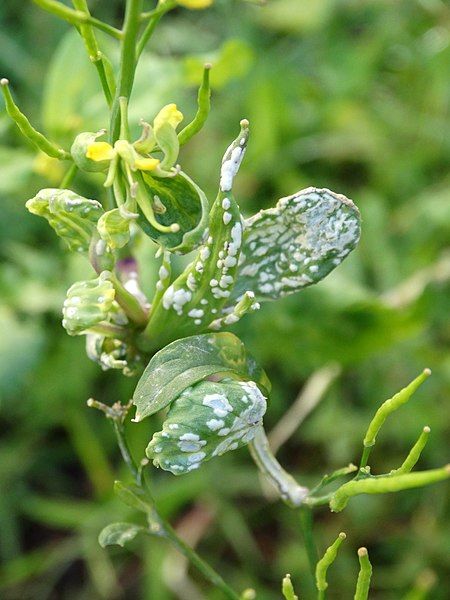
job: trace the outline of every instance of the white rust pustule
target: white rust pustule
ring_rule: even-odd
[[[238,171],[246,150],[249,133],[249,123],[247,119],[243,119],[240,123],[241,129],[239,136],[228,148],[223,157],[220,178],[220,190],[223,192],[227,192],[231,190],[234,178]]]

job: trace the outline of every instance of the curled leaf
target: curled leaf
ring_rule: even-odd
[[[225,377],[221,382],[202,381],[187,389],[174,401],[164,422],[162,431],[155,433],[145,452],[155,465],[176,475],[184,474],[198,468],[204,462],[245,445],[252,440],[266,410],[266,399],[253,381],[236,381]]]
[[[42,190],[33,198],[27,201],[26,206],[31,213],[44,217],[55,231],[66,243],[70,250],[81,252],[88,251],[91,240],[95,230],[97,221],[103,213],[103,208],[98,201],[85,198],[70,190],[48,188]]]
[[[237,283],[233,291],[233,297],[238,298],[247,290],[253,291],[259,300],[270,300],[296,292],[307,286],[318,282],[343,261],[346,256],[355,248],[360,236],[360,219],[358,210],[352,201],[327,189],[308,188],[291,196],[281,199],[274,208],[261,211],[246,221]]]
[[[218,373],[225,375],[233,375],[245,380],[253,380],[261,389],[270,391],[270,384],[263,370],[259,368],[253,358],[249,355],[241,341],[231,333],[216,333],[194,336],[173,342],[154,355],[145,370],[137,386],[133,396],[133,402],[137,408],[135,421],[140,421],[144,418],[164,408],[177,398],[185,389],[205,378]]]
[[[143,527],[131,523],[121,522],[112,523],[104,528],[99,535],[99,543],[102,548],[112,545],[117,545],[124,547],[127,543],[131,541],[140,533],[147,533],[147,530]]]
[[[137,223],[148,236],[163,247],[177,254],[184,254],[191,251],[201,244],[208,220],[208,201],[202,190],[185,174],[181,172],[174,176],[169,178],[153,177],[146,172],[144,176],[146,195],[146,200],[152,208],[157,222],[164,226],[169,227],[176,223],[178,227],[171,231],[161,231],[153,226],[146,218],[140,209]]]

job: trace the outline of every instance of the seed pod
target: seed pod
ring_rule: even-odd
[[[237,381],[230,378],[226,378],[218,382],[202,381],[186,389],[172,404],[163,425],[162,431],[155,433],[145,452],[155,465],[176,475],[184,474],[198,468],[204,462],[245,445],[252,440],[266,410],[266,399],[253,381]]]
[[[105,134],[106,130],[101,130],[95,133],[93,132],[83,132],[76,136],[71,148],[71,154],[75,163],[81,170],[89,172],[102,172],[107,170],[111,160],[94,160],[87,157],[88,148],[95,142],[97,138]]]
[[[103,213],[103,208],[98,201],[85,198],[70,190],[49,188],[41,190],[34,198],[27,201],[26,206],[31,213],[44,217],[55,231],[57,235],[63,239],[71,250],[79,252],[88,251],[91,239],[95,231],[97,221]]]
[[[63,309],[63,326],[70,335],[79,335],[103,321],[106,321],[112,308],[115,295],[115,291],[113,285],[109,279],[110,272],[104,270],[97,279],[77,282],[69,288]]]

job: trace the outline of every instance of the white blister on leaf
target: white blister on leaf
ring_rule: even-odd
[[[240,298],[245,291],[251,290],[260,301],[274,299],[296,292],[305,287],[318,282],[343,261],[348,254],[355,248],[360,236],[360,218],[358,208],[346,197],[328,190],[310,187],[291,196],[280,199],[274,208],[261,211],[246,221],[237,282],[233,291],[233,299]]]
[[[226,378],[219,382],[202,381],[186,389],[172,404],[163,425],[162,431],[155,433],[146,451],[148,458],[152,459],[155,465],[176,475],[187,473],[200,467],[201,463],[248,444],[254,437],[257,427],[261,425],[267,406],[265,397],[253,381],[237,381],[230,378]]]

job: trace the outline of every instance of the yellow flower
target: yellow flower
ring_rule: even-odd
[[[90,159],[95,161],[112,160],[116,154],[114,149],[111,145],[106,142],[94,142],[88,146],[86,153],[86,157]]]
[[[160,159],[139,157],[140,158],[136,158],[135,163],[136,168],[140,170],[147,171],[152,171],[156,169],[160,162]]]
[[[168,123],[175,129],[183,119],[183,115],[177,108],[176,104],[172,103],[165,106],[161,109],[157,115],[154,120],[154,129],[156,130],[160,128],[164,123]]]
[[[203,9],[207,8],[212,5],[212,4],[214,0],[178,0],[178,4],[186,8],[193,10]]]

